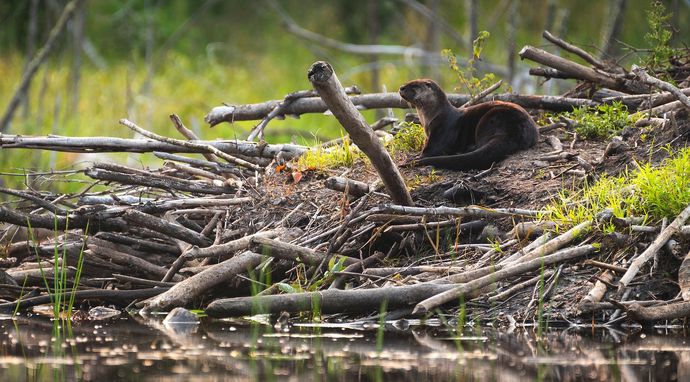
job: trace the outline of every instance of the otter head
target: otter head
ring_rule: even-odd
[[[427,79],[416,79],[408,82],[402,85],[399,90],[400,96],[416,108],[421,121],[424,126],[443,110],[449,104],[445,94],[438,84],[431,80]]]

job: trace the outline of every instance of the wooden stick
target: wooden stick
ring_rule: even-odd
[[[353,141],[367,156],[378,173],[393,201],[399,204],[409,206],[414,204],[400,173],[388,153],[362,116],[345,93],[332,67],[327,62],[319,61],[312,65],[308,72],[308,78],[331,111],[348,133]]]
[[[170,118],[172,122],[175,127],[183,136],[189,140],[199,141],[200,139],[193,131],[188,129],[183,123],[181,119],[178,115],[174,114],[170,114],[169,118]],[[211,162],[219,163],[218,158],[213,154],[207,153],[203,153],[204,158]]]
[[[590,64],[599,69],[604,70],[608,69],[606,65],[602,62],[591,55],[587,52],[582,49],[563,40],[553,35],[548,31],[544,30],[542,35],[545,39],[553,43],[567,51],[575,54],[583,59]]]
[[[637,66],[633,66],[632,71],[641,81],[645,83],[656,87],[662,90],[668,91],[676,97],[681,103],[684,106],[690,111],[690,99],[679,89],[673,85],[667,82],[661,80],[650,75],[643,69]]]
[[[527,45],[518,53],[522,59],[528,59],[550,67],[566,73],[570,73],[580,79],[587,80],[610,88],[617,89],[621,88],[623,84],[622,80],[610,74],[596,71],[590,68],[552,54],[540,49]]]
[[[262,168],[257,165],[223,152],[213,146],[199,143],[184,141],[162,136],[151,132],[140,127],[134,123],[126,119],[122,119],[118,122],[123,125],[140,134],[151,139],[164,142],[175,145],[199,149],[212,153],[219,157],[237,165],[254,170],[259,170]]]
[[[538,258],[522,263],[517,264],[501,270],[476,279],[434,296],[418,303],[413,310],[413,314],[425,314],[429,312],[433,309],[447,302],[458,299],[462,296],[506,278],[515,276],[550,265],[575,259],[595,252],[596,248],[592,245],[584,245],[559,251],[551,255]]]
[[[542,109],[554,111],[570,111],[574,108],[585,106],[592,107],[600,103],[588,99],[543,95],[523,95],[508,93],[504,93],[490,97],[490,99],[516,103],[527,109]],[[211,127],[223,122],[231,123],[235,121],[256,120],[262,119],[272,111],[283,100],[273,100],[260,103],[239,105],[225,105],[215,107],[205,116],[205,120]],[[389,108],[410,109],[410,105],[396,93],[372,93],[349,97],[353,104],[363,109],[385,109]],[[287,115],[299,115],[309,113],[324,113],[328,108],[323,100],[319,98],[300,98],[284,108],[282,112]],[[472,96],[465,94],[448,94],[448,99],[454,106],[458,107],[469,101]]]
[[[544,211],[520,209],[516,208],[491,208],[478,206],[456,207],[429,207],[431,208],[405,206],[389,204],[385,204],[376,208],[374,213],[394,213],[410,215],[448,215],[461,216],[484,217],[511,216],[538,216],[544,214]]]
[[[621,278],[619,281],[619,287],[616,295],[616,299],[620,299],[631,281],[637,274],[643,265],[656,254],[671,237],[675,233],[679,232],[684,222],[690,218],[690,204],[676,217],[676,219],[663,230],[660,233],[651,245],[630,264],[626,273]]]
[[[160,311],[170,309],[176,307],[184,307],[216,285],[229,281],[237,275],[245,272],[249,269],[253,269],[261,263],[265,256],[262,255],[247,251],[239,255],[212,266],[199,273],[180,282],[164,293],[159,295],[154,298],[143,303],[143,311]]]
[[[242,297],[216,300],[209,304],[205,310],[210,317],[229,317],[263,313],[271,313],[312,311],[318,307],[321,313],[357,313],[375,311],[381,308],[381,302],[386,301],[388,310],[404,307],[410,307],[418,301],[454,287],[448,284],[434,284],[428,283],[408,286],[349,290],[330,289],[314,292],[248,297]]]

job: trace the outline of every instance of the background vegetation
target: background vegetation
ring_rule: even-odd
[[[457,54],[461,70],[465,59],[471,57],[470,34],[483,30],[489,31],[479,68],[491,64],[504,69],[516,64],[511,84],[513,89],[531,93],[558,92],[558,88],[525,77],[526,69],[514,56],[524,44],[545,46],[540,33],[545,29],[596,52],[610,26],[612,12],[622,7],[624,20],[617,37],[628,45],[614,44],[611,54],[637,60],[635,49],[651,48],[644,37],[649,30],[645,14],[649,1],[522,0],[482,1],[429,0],[421,2],[451,25],[462,38],[458,40],[438,30],[438,23],[430,23],[403,0],[368,1],[364,0],[199,1],[175,0],[87,0],[60,39],[58,45],[32,82],[27,103],[17,113],[7,133],[34,135],[106,136],[129,137],[133,134],[116,122],[124,116],[157,133],[176,136],[167,116],[174,111],[204,139],[244,137],[253,122],[207,128],[202,118],[209,109],[224,102],[230,104],[249,103],[281,98],[291,91],[309,88],[305,70],[318,58],[332,61],[344,85],[357,84],[365,91],[395,91],[403,81],[424,75],[439,80],[448,91],[458,85],[458,78],[444,60],[431,61],[403,55],[355,55],[298,38],[283,27],[288,20],[303,28],[338,41],[356,44],[383,44],[419,47],[439,53],[446,47]],[[0,100],[3,111],[13,94],[29,57],[42,45],[65,4],[66,0],[5,0],[0,3]],[[299,120],[272,121],[267,130],[267,140],[305,143],[342,135],[335,119],[309,114]],[[95,156],[0,150],[1,172],[16,172],[20,169],[64,169]],[[666,21],[674,32],[671,41],[677,45],[689,41],[690,7],[686,1],[663,1],[672,16]],[[467,17],[473,3],[476,8],[476,26]],[[147,156],[132,156],[129,161],[146,161]],[[376,113],[371,111],[364,116],[373,121]],[[104,157],[126,160],[123,155]]]

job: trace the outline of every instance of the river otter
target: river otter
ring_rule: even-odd
[[[481,169],[488,168],[494,163],[517,151],[528,148],[536,144],[538,136],[538,127],[525,110],[517,104],[499,101],[491,101],[461,109],[456,108],[449,102],[445,93],[433,80],[417,79],[402,85],[399,90],[400,96],[415,107],[425,131],[427,138],[420,156],[412,163],[456,170]]]

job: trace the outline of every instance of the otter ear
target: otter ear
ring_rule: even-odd
[[[424,81],[425,85],[426,85],[430,87],[434,86],[433,85],[433,81],[429,80],[426,80]]]

